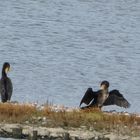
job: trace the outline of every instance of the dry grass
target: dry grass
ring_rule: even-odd
[[[45,126],[50,127],[80,127],[85,125],[86,129],[93,128],[96,130],[101,130],[99,131],[106,130],[110,131],[114,130],[118,132],[120,131],[124,132],[125,128],[128,132],[128,133],[133,132],[138,132],[140,129],[139,130],[140,122],[140,118],[135,115],[114,114],[108,113],[109,114],[99,111],[98,109],[82,110],[75,110],[68,112],[65,109],[58,112],[53,111],[50,106],[46,106],[43,110],[40,111],[36,109],[36,107],[29,105],[17,105],[11,104],[5,103],[7,104],[0,104],[0,122],[20,123],[24,123],[25,121],[29,121],[31,124],[34,123],[41,125],[40,119],[38,123],[38,117],[42,117],[40,118],[46,117],[47,119]],[[35,120],[35,117],[37,121],[33,121],[33,117]]]
[[[108,113],[101,112],[100,110],[96,109],[83,110],[79,111],[78,110],[74,110],[70,112],[66,112],[65,110],[58,112],[54,112],[48,107],[46,107],[43,111],[43,116],[45,116],[49,119],[51,119],[51,124],[49,124],[49,126],[54,127],[59,127],[57,126],[66,127],[80,127],[85,126],[87,130],[88,129],[91,129],[99,131],[112,131],[116,133],[121,133],[127,135],[125,134],[132,135],[140,135],[139,133],[140,129],[140,117],[138,117],[135,115],[116,114]],[[48,127],[48,124],[47,125]]]
[[[78,111],[79,110],[74,110],[70,112],[66,112],[65,110],[58,112],[54,112],[48,107],[46,107],[43,111],[43,115],[52,120],[52,125],[57,126],[67,126],[72,127],[87,126],[87,128],[89,128],[93,126],[97,126],[95,127],[101,129],[101,128],[106,129],[110,127],[111,128],[119,126],[129,127],[138,126],[140,125],[140,117],[138,117],[135,115],[116,114],[106,113],[102,112],[97,109],[84,110]]]
[[[5,122],[18,123],[26,120],[31,118],[32,115],[36,114],[37,111],[36,108],[30,105],[20,105],[5,103],[3,104],[2,102],[0,105],[0,120],[1,122]]]

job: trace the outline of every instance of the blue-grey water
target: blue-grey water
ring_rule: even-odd
[[[12,99],[21,102],[35,102],[44,103],[48,100],[56,104],[63,104],[67,106],[77,107],[84,93],[88,87],[92,87],[94,91],[97,90],[101,81],[106,80],[110,81],[110,89],[118,88],[128,101],[132,104],[130,108],[126,110],[115,106],[105,107],[104,110],[111,110],[115,109],[119,111],[140,112],[140,30],[140,0],[0,0],[0,70],[2,67],[3,62],[7,61],[11,63],[12,70],[9,74],[9,76],[12,80],[14,88]]]

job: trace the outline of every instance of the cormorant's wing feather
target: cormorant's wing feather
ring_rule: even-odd
[[[12,95],[13,89],[13,87],[11,79],[7,77],[7,90],[8,96],[8,100],[10,100]]]
[[[95,95],[92,89],[93,88],[88,88],[86,92],[85,93],[85,94],[82,99],[80,103],[80,107],[82,103],[85,103],[87,105],[92,101]]]
[[[108,105],[115,105],[126,108],[130,107],[130,104],[123,96],[118,90],[113,90],[109,92],[109,96],[108,97],[104,103],[103,105],[105,106]]]
[[[7,100],[10,100],[12,95],[13,89],[12,83],[10,79],[11,78],[6,77],[5,79],[1,78],[3,79],[0,79],[0,89],[1,101],[3,102],[7,102]],[[5,87],[5,83],[6,81],[6,85]]]
[[[3,80],[1,78],[0,83],[0,93],[2,102],[5,102],[6,100],[5,93],[5,89],[3,85]]]

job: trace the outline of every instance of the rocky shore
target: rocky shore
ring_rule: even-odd
[[[25,104],[12,103],[8,104],[0,104],[0,137],[11,138],[23,139],[36,140],[140,140],[140,134],[139,136],[140,128],[140,120],[138,115],[132,115],[128,113],[106,112],[94,112],[94,110],[90,111],[84,112],[76,108],[70,108],[62,106],[53,105],[53,106],[33,104]]]
[[[140,140],[140,137],[125,136],[125,135],[116,134],[112,132],[108,133],[104,132],[101,133],[91,129],[92,130],[86,130],[86,127],[83,126],[79,128],[51,128],[36,126],[25,125],[19,124],[0,124],[0,137],[2,137],[9,138],[7,137],[22,139],[37,140]]]

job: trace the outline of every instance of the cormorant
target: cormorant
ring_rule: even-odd
[[[120,91],[115,89],[109,92],[108,90],[109,86],[109,82],[107,81],[102,81],[100,86],[100,90],[97,91],[93,91],[92,88],[88,88],[80,103],[80,107],[82,103],[85,103],[87,106],[81,108],[83,109],[91,107],[97,107],[101,109],[103,105],[104,106],[111,105],[115,105],[126,108],[130,107],[130,103],[123,97],[123,95],[119,92]]]
[[[11,80],[7,75],[8,71],[9,73],[10,68],[10,64],[7,62],[6,61],[3,65],[2,72],[2,76],[0,80],[0,88],[1,100],[3,103],[9,101],[10,101],[12,94],[13,88]]]

